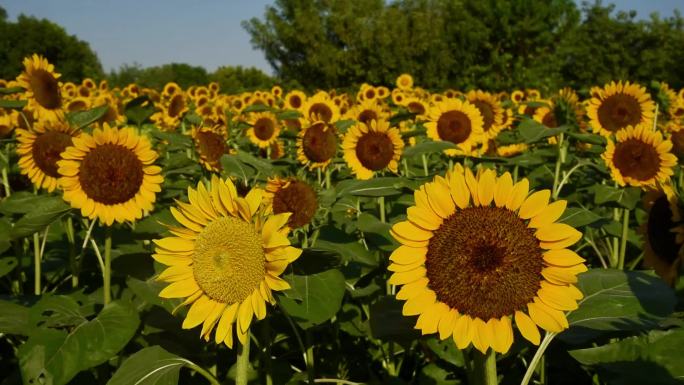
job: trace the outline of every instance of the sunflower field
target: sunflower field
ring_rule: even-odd
[[[104,384],[109,385],[242,384],[435,384],[675,384],[684,383],[684,287],[679,282],[684,240],[681,192],[684,176],[678,157],[684,156],[684,93],[655,80],[648,85],[619,80],[585,90],[562,89],[544,95],[537,90],[425,90],[403,73],[392,88],[367,84],[357,88],[310,91],[279,88],[234,94],[223,93],[215,82],[183,88],[172,82],[157,90],[138,86],[110,87],[106,81],[61,82],[58,69],[40,55],[24,58],[22,73],[15,79],[0,80],[0,384]]]

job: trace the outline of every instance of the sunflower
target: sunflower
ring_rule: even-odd
[[[388,119],[390,115],[390,112],[376,100],[364,100],[353,107],[345,113],[344,118],[351,119],[364,123],[369,123],[373,120]]]
[[[266,303],[276,304],[272,292],[290,289],[290,285],[279,277],[289,264],[299,257],[301,249],[292,247],[287,237],[288,230],[286,225],[291,214],[266,215],[262,202],[263,190],[253,188],[244,198],[238,197],[236,189],[230,179],[221,180],[214,176],[208,189],[201,181],[196,189],[188,188],[189,203],[178,202],[178,207],[171,207],[171,213],[183,227],[170,227],[170,231],[174,236],[153,241],[157,246],[153,259],[169,267],[159,275],[158,280],[170,283],[158,294],[163,298],[185,298],[183,305],[191,305],[182,326],[185,330],[203,324],[200,336],[209,341],[212,330],[216,330],[214,337],[216,342],[232,347],[234,325],[238,341],[244,344],[253,318],[261,320],[266,316]]]
[[[275,114],[268,112],[259,112],[250,114],[246,122],[252,126],[247,131],[247,135],[252,143],[259,146],[261,148],[267,148],[272,144],[277,141],[281,129],[280,124]]]
[[[70,203],[72,207],[80,209],[83,216],[93,219],[97,218],[108,226],[115,222],[133,221],[142,217],[144,213],[152,210],[156,197],[156,193],[161,191],[161,168],[153,164],[158,154],[152,149],[149,140],[143,136],[139,136],[133,128],[111,128],[105,123],[102,129],[96,128],[91,135],[84,133],[73,139],[73,145],[69,147],[61,154],[63,160],[57,161],[58,171],[62,176],[59,181],[61,187],[64,191],[64,200]]]
[[[199,161],[202,166],[209,171],[213,172],[217,172],[221,170],[220,158],[229,151],[226,143],[227,139],[227,131],[225,126],[217,125],[210,128],[208,127],[193,128],[191,134],[194,142],[195,148],[199,156]]]
[[[669,285],[674,286],[677,279],[682,261],[682,234],[684,234],[684,227],[681,223],[681,217],[679,208],[677,204],[678,198],[669,185],[661,189],[649,191],[644,197],[644,204],[648,214],[647,220],[641,228],[644,238],[644,265],[654,269]]]
[[[22,174],[27,175],[36,188],[44,188],[51,192],[55,190],[58,186],[59,173],[57,163],[61,158],[60,154],[68,147],[72,145],[73,138],[79,135],[80,131],[71,127],[65,122],[57,122],[43,121],[34,125],[33,129],[17,129],[17,139],[19,143],[16,151],[20,157],[18,163]]]
[[[402,73],[396,80],[396,84],[398,88],[398,89],[405,90],[410,90],[413,86],[413,79],[411,75],[407,73]]]
[[[317,121],[312,124],[304,127],[299,133],[297,139],[297,157],[300,162],[305,165],[311,170],[318,168],[326,168],[337,152],[338,140],[338,134],[335,126],[324,121]]]
[[[511,101],[515,103],[515,104],[519,104],[524,101],[525,96],[524,92],[521,90],[515,90],[511,93],[510,97]]]
[[[444,151],[447,155],[470,154],[474,146],[482,140],[483,132],[483,119],[481,114],[475,106],[467,101],[462,101],[459,99],[448,99],[442,102],[434,104],[428,111],[427,116],[428,121],[425,125],[427,132],[427,136],[436,141],[442,140],[451,142],[457,145],[458,149],[449,149]]]
[[[275,214],[288,213],[292,214],[288,220],[287,224],[292,230],[309,224],[313,218],[318,208],[318,200],[316,192],[308,183],[293,177],[289,178],[274,177],[269,179],[265,188],[265,205],[268,211]]]
[[[544,106],[537,108],[534,114],[533,119],[540,123],[548,128],[558,128],[559,124],[555,114],[554,107],[553,105],[549,106]]]
[[[8,137],[18,125],[19,115],[18,111],[12,110],[7,111],[0,109],[0,139]]]
[[[517,144],[512,144],[501,146],[495,147],[496,154],[500,157],[510,157],[518,155],[528,150],[529,146],[524,143],[515,143]]]
[[[501,125],[504,119],[504,111],[496,97],[490,93],[478,90],[474,90],[466,93],[466,99],[476,107],[481,113],[483,120],[483,130],[487,137],[492,139],[496,137],[501,130]]]
[[[17,78],[18,84],[22,88],[26,89],[25,96],[28,101],[27,107],[32,111],[36,120],[59,121],[63,119],[61,87],[58,80],[61,75],[54,72],[54,66],[47,61],[44,57],[35,54],[31,57],[26,57],[23,62],[25,69]]]
[[[320,120],[327,123],[334,123],[339,120],[340,111],[328,94],[323,92],[320,92],[304,101],[300,111],[301,111],[305,118],[312,122]]]
[[[181,88],[177,83],[173,82],[170,82],[165,85],[164,86],[162,92],[162,97],[166,99],[169,99],[174,95],[181,92]]]
[[[414,192],[416,205],[407,210],[408,220],[394,224],[390,233],[402,245],[391,254],[389,270],[393,272],[388,283],[402,286],[396,297],[404,301],[403,314],[407,316],[419,315],[416,326],[424,334],[439,332],[440,340],[452,336],[458,348],[462,349],[471,344],[484,354],[490,346],[499,353],[507,353],[513,341],[512,319],[514,319],[522,336],[537,345],[541,341],[538,326],[550,332],[559,332],[569,326],[563,311],[576,309],[582,294],[573,284],[577,282],[577,274],[586,271],[583,258],[567,248],[580,240],[583,234],[568,225],[556,222],[566,208],[566,201],[549,202],[550,190],[543,190],[529,194],[529,183],[526,178],[514,184],[508,172],[498,178],[494,171],[488,169],[476,176],[469,170],[457,165],[445,178],[438,176]]]
[[[77,97],[72,99],[67,102],[65,107],[66,111],[71,112],[84,111],[90,109],[91,105],[91,99],[84,97]]]
[[[372,178],[375,172],[379,172],[386,169],[396,173],[400,157],[404,147],[404,143],[398,129],[390,128],[388,120],[373,120],[368,123],[360,122],[349,128],[343,139],[342,147],[344,152],[344,159],[358,178],[363,180]]]
[[[654,117],[654,111],[655,105],[645,88],[637,84],[632,84],[628,82],[622,83],[621,81],[617,83],[612,82],[604,87],[598,94],[590,99],[587,110],[587,114],[589,118],[592,129],[597,133],[604,136],[610,136],[619,130],[629,126],[636,126],[642,124],[651,125]]]
[[[665,183],[673,173],[672,167],[677,163],[676,157],[670,152],[673,145],[671,141],[665,140],[660,132],[653,132],[648,127],[642,125],[635,127],[629,126],[618,131],[616,135],[617,143],[608,138],[606,149],[602,155],[606,164],[610,169],[614,180],[621,186],[629,185],[634,186],[653,186],[657,183]]]
[[[416,97],[409,97],[403,100],[403,104],[406,109],[411,113],[416,114],[416,120],[424,120],[427,112],[428,112],[429,107],[427,103],[421,99]],[[437,103],[440,101],[434,101]]]

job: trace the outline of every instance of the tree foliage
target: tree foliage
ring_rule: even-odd
[[[0,78],[7,79],[12,79],[19,75],[23,69],[22,60],[35,52],[46,57],[50,63],[54,64],[64,81],[79,81],[85,77],[102,78],[103,72],[99,59],[90,47],[88,43],[80,40],[75,35],[70,35],[60,26],[46,19],[39,19],[30,16],[20,15],[16,22],[7,21],[7,12],[0,6]]]
[[[192,85],[207,84],[209,81],[207,70],[200,66],[194,66],[183,63],[174,63],[144,68],[137,62],[132,65],[125,64],[116,71],[111,71],[108,78],[111,84],[115,86],[124,86],[131,83],[136,83],[141,86],[159,89],[163,88],[168,82],[175,82],[182,87],[186,88]]]
[[[262,50],[278,76],[293,79],[310,88],[346,86],[350,83],[368,82],[390,85],[403,71],[413,74],[418,84],[433,88],[459,87],[464,88],[510,89],[520,87],[555,88],[567,85],[583,87],[619,78],[646,82],[656,78],[677,87],[684,86],[684,75],[675,64],[682,61],[684,53],[684,20],[679,13],[664,19],[654,16],[648,21],[638,21],[634,13],[615,13],[613,5],[605,6],[599,2],[577,6],[573,0],[520,0],[398,0],[390,2],[379,0],[276,0],[275,4],[267,8],[263,19],[254,18],[242,24],[250,34],[254,47]]]
[[[219,68],[209,76],[210,80],[218,83],[222,91],[228,93],[236,93],[248,90],[263,89],[271,88],[275,83],[275,79],[269,76],[262,71],[254,67],[232,66],[224,66]]]

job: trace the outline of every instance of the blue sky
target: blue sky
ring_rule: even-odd
[[[88,42],[98,55],[106,71],[127,64],[137,62],[144,66],[151,66],[175,62],[200,65],[211,71],[222,65],[234,65],[253,66],[270,73],[271,69],[260,51],[252,49],[247,32],[240,25],[241,21],[263,16],[266,6],[274,1],[260,0],[67,0],[63,1],[45,0],[3,0],[1,6],[7,10],[10,20],[14,20],[21,13],[52,20],[64,27],[69,34],[73,34]],[[658,12],[663,16],[670,16],[675,8],[684,11],[684,0],[616,0],[608,2],[616,3],[618,9],[625,10],[635,9],[640,17],[646,17],[653,12]]]

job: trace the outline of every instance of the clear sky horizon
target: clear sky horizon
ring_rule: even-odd
[[[267,5],[272,4],[273,0],[252,0],[248,1],[226,0],[200,0],[191,2],[179,0],[74,0],[62,1],[40,0],[3,0],[0,5],[7,10],[9,20],[15,21],[19,13],[48,19],[64,27],[67,32],[90,44],[107,72],[126,64],[139,63],[143,68],[175,62],[201,66],[210,71],[224,65],[254,66],[270,74],[272,70],[262,52],[252,48],[249,34],[241,27],[241,22],[255,17],[262,18]],[[636,10],[639,18],[646,18],[653,12],[658,12],[662,17],[671,16],[676,8],[684,12],[684,0],[614,0],[603,2],[616,4],[618,10]]]

